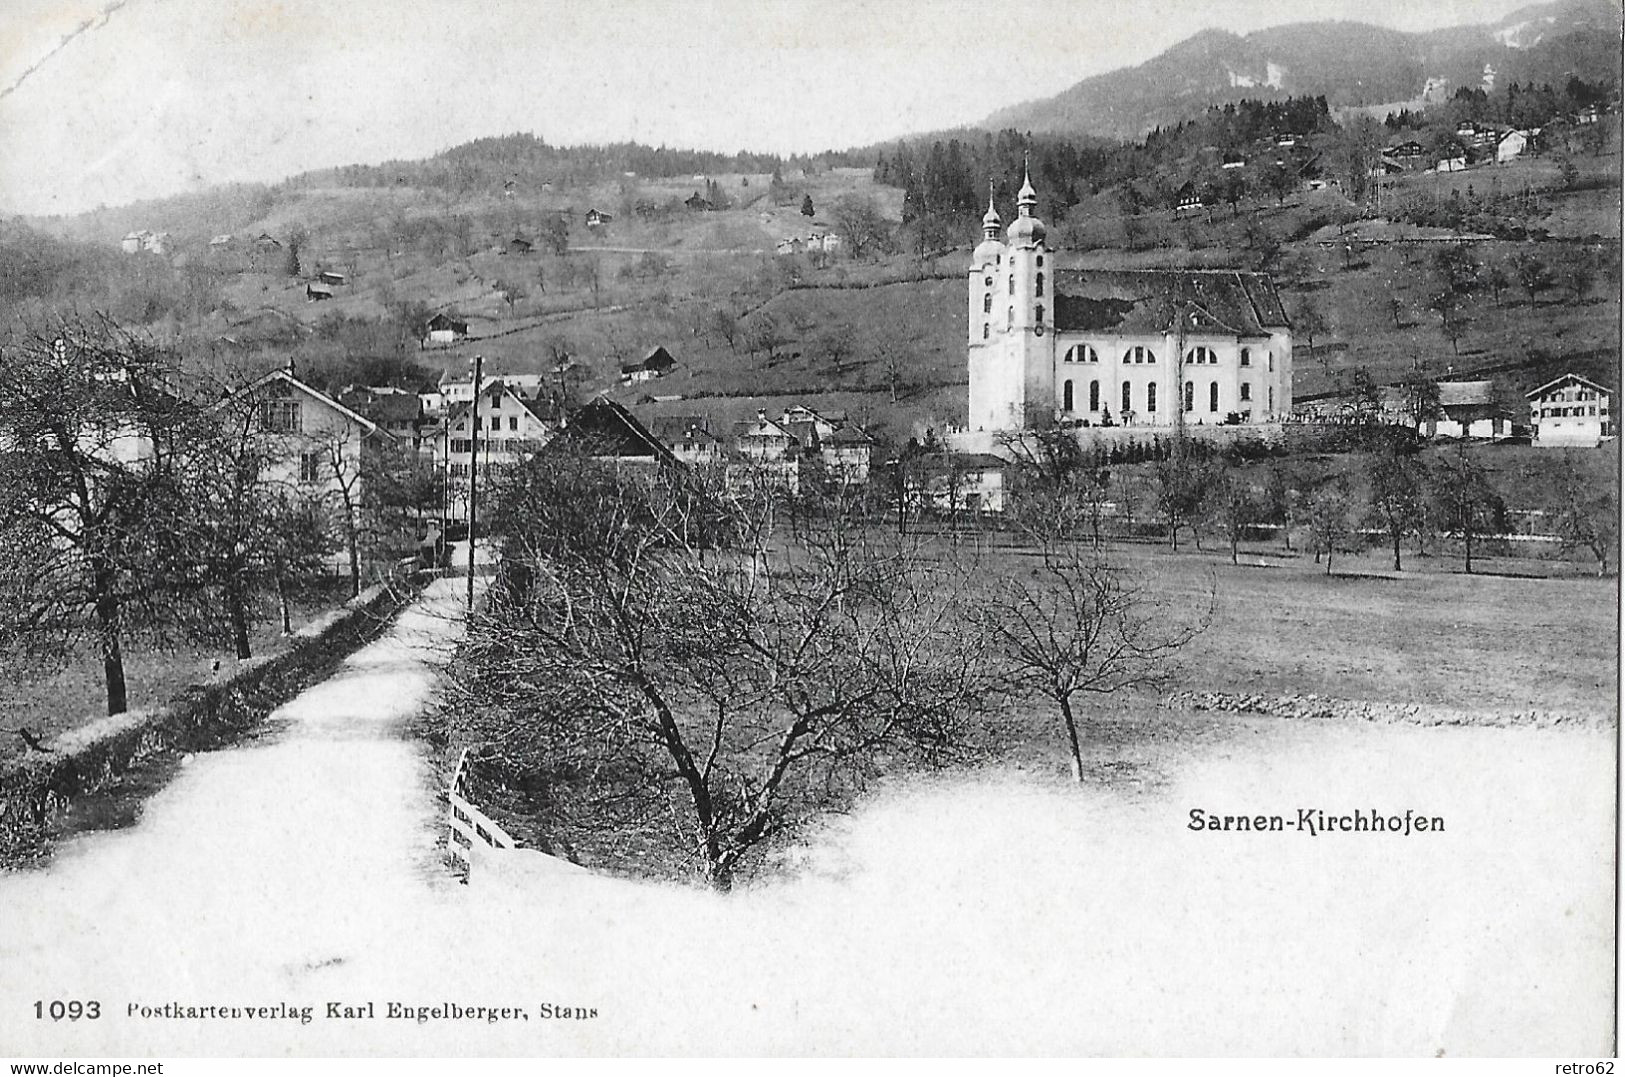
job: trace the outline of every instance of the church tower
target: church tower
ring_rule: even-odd
[[[1028,169],[1024,169],[1024,182],[1018,196],[1018,216],[1009,226],[1005,244],[997,242],[1000,219],[991,202],[983,223],[985,238],[973,254],[970,271],[969,428],[988,430],[1020,429],[1037,417],[1054,414],[1053,259],[1045,242],[1046,228],[1034,213],[1037,201]]]

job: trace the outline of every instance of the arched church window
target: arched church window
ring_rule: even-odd
[[[1194,411],[1194,383],[1188,380],[1184,385],[1184,396],[1183,405],[1186,412]]]
[[[1273,413],[1275,406],[1275,391],[1273,385],[1267,389],[1267,405],[1269,410]]]
[[[1036,275],[1035,284],[1035,294],[1041,297],[1044,293],[1044,274],[1041,272]]]
[[[984,313],[991,313],[991,293],[987,293],[984,297]]]
[[[1154,363],[1157,359],[1152,351],[1142,346],[1135,346],[1125,353],[1123,362],[1136,364],[1147,363]]]
[[[1274,371],[1273,353],[1269,352],[1266,352],[1267,367],[1267,371],[1272,372]]]
[[[1074,407],[1074,385],[1072,380],[1066,380],[1063,386],[1063,410],[1070,413]]]
[[[1191,349],[1187,354],[1186,362],[1200,365],[1217,364],[1218,360],[1217,355],[1210,349],[1204,346],[1198,346]]]
[[[1012,295],[1015,293],[1015,282],[1013,272],[1008,279],[1008,293]]]
[[[1100,405],[1100,383],[1097,379],[1090,382],[1089,397],[1089,410],[1092,412],[1098,412]]]
[[[989,324],[984,322],[982,326],[982,335],[983,339],[988,339],[990,335],[990,328]]]
[[[1007,325],[1014,325],[1014,306],[1007,308]]]
[[[1036,263],[1037,267],[1041,269],[1044,265],[1044,259],[1043,255],[1038,255],[1036,259]]]
[[[1239,365],[1242,367],[1250,367],[1250,349],[1246,348],[1241,348],[1239,355]]]
[[[986,276],[984,282],[985,286],[989,288],[993,286],[994,282],[994,278],[991,276]]]
[[[1077,362],[1098,363],[1098,355],[1090,345],[1074,345],[1065,353],[1065,362]]]
[[[1146,392],[1147,405],[1146,409],[1148,413],[1154,413],[1157,408],[1157,387],[1155,383],[1148,383]]]
[[[1210,383],[1209,404],[1209,410],[1216,413],[1219,409],[1220,393],[1219,386],[1217,382]]]
[[[1035,324],[1043,325],[1045,316],[1045,307],[1041,304],[1035,306],[1035,314],[1034,318]]]
[[[1251,385],[1247,383],[1240,384],[1239,395],[1240,400],[1246,402],[1251,401]]]
[[[1132,410],[1131,389],[1131,383],[1125,380],[1122,384],[1121,393],[1121,411],[1125,414]]]

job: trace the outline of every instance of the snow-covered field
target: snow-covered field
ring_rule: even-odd
[[[0,1055],[708,1053],[1513,1054],[1595,1056],[1609,1049],[1613,936],[1614,733],[1595,730],[1246,725],[1173,759],[1174,786],[1154,793],[1076,788],[1048,775],[987,772],[890,789],[809,839],[794,875],[728,896],[559,871],[476,872],[471,887],[452,883],[435,863],[436,808],[421,750],[401,736],[401,721],[429,696],[435,660],[455,631],[456,581],[446,581],[388,637],[358,653],[335,678],[291,702],[264,739],[192,759],[131,829],[74,840],[47,871],[0,878]],[[1446,819],[1443,834],[1193,833],[1188,812],[1295,815],[1299,807],[1417,812]],[[132,1016],[128,1008],[165,1006],[314,1007],[310,1021],[274,1016],[194,1019]],[[528,1018],[502,1021],[388,1018],[387,1004],[519,1007]],[[33,1019],[34,1000],[99,999],[100,1019],[57,1023]],[[372,1019],[328,1019],[326,1003],[374,1007]],[[593,1018],[543,1020],[542,1004],[597,1010]]]

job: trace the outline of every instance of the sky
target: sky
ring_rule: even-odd
[[[625,140],[727,151],[801,152],[861,145],[912,132],[975,123],[1000,107],[1057,93],[1085,77],[1142,62],[1202,29],[1216,27],[1243,33],[1280,23],[1343,18],[1414,30],[1496,20],[1518,5],[1516,0],[781,0],[5,0],[0,5],[0,212],[71,213],[235,181],[272,181],[312,168],[423,157],[476,137],[529,130],[555,144]]]

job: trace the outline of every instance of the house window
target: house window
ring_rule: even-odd
[[[468,439],[453,439],[450,443],[450,452],[454,454],[466,454],[471,452],[471,441]]]
[[[1194,408],[1194,382],[1187,381],[1184,386],[1183,410],[1190,413]]]
[[[1035,294],[1041,297],[1044,292],[1044,273],[1037,273],[1035,280]]]
[[[994,279],[991,275],[984,278],[984,283],[986,287],[991,288],[994,283]]]
[[[984,295],[984,313],[991,313],[991,294],[990,292]]]
[[[1121,391],[1121,411],[1125,416],[1132,410],[1131,393],[1131,384],[1127,381],[1123,381]]]
[[[1240,385],[1239,396],[1240,400],[1246,402],[1251,400],[1251,388],[1250,384],[1244,383]]]
[[[301,430],[301,410],[298,400],[269,400],[262,405],[261,413],[262,423],[267,431],[273,433],[295,433]]]
[[[312,483],[320,481],[322,460],[320,453],[301,453],[299,465],[299,482],[304,483]]]
[[[1036,259],[1036,263],[1037,267],[1041,269],[1044,265],[1044,259],[1042,255],[1038,255]]]
[[[518,431],[518,416],[510,416],[508,419],[508,431]]]
[[[1147,410],[1148,413],[1155,413],[1157,409],[1157,387],[1155,383],[1149,383],[1146,388]]]
[[[494,410],[499,409],[501,404],[502,396],[500,392],[493,392],[490,401],[490,407]]]
[[[1209,410],[1216,413],[1219,409],[1220,391],[1218,383],[1210,383],[1209,404]]]
[[[1246,348],[1241,348],[1239,356],[1239,365],[1242,367],[1250,367],[1250,349]]]
[[[1217,364],[1217,355],[1210,349],[1204,346],[1197,346],[1187,353],[1186,362],[1201,365]]]
[[[1089,397],[1089,410],[1092,412],[1098,412],[1100,405],[1100,383],[1097,379],[1090,382]]]
[[[1071,380],[1064,381],[1063,392],[1063,410],[1069,412],[1073,411],[1074,405],[1074,386]]]
[[[1035,324],[1043,325],[1044,321],[1045,313],[1045,308],[1042,304],[1035,306],[1035,314],[1034,318]]]

